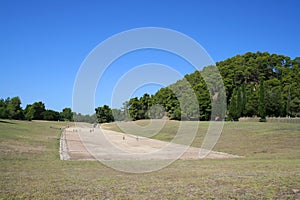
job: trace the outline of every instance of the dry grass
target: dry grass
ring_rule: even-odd
[[[142,174],[128,174],[112,170],[98,162],[90,161],[60,161],[58,151],[60,131],[51,127],[59,128],[64,127],[66,123],[9,121],[0,121],[0,167],[1,171],[0,178],[1,182],[0,199],[300,199],[299,193],[295,193],[292,189],[300,189],[300,124],[244,123],[227,123],[220,139],[214,149],[240,155],[247,155],[242,159],[210,160],[180,160],[159,171]],[[166,127],[164,134],[155,136],[166,140],[173,134],[168,132],[175,124],[169,124],[170,129]],[[202,137],[199,132],[193,145],[198,145]],[[207,127],[207,123],[201,121],[202,130]]]

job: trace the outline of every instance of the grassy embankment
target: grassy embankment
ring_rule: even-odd
[[[299,193],[294,194],[293,189],[300,189],[300,124],[294,123],[226,123],[221,136],[214,150],[245,156],[245,158],[237,159],[207,160],[178,160],[171,165],[159,171],[143,174],[130,174],[114,171],[98,162],[90,161],[60,161],[58,153],[60,130],[54,128],[62,128],[68,124],[61,122],[30,122],[2,120],[0,124],[0,149],[1,189],[0,199],[107,199],[222,199],[300,199]],[[176,132],[179,123],[170,121],[165,126],[159,134],[152,137],[169,141]],[[208,122],[200,122],[200,128],[192,146],[199,146],[208,126]],[[140,121],[139,125],[147,125],[147,121]],[[110,129],[116,129],[115,124],[110,124]]]

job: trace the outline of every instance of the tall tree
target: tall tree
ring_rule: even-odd
[[[238,121],[240,117],[240,94],[238,90],[239,89],[234,89],[234,90],[229,103],[228,114],[229,120]]]
[[[265,88],[265,102],[266,112],[268,116],[272,117],[276,117],[283,116],[284,109],[284,105],[281,93],[282,93],[282,91],[281,84],[279,80],[275,78],[272,78],[264,82]]]
[[[8,118],[11,119],[23,119],[24,116],[23,113],[21,106],[21,101],[19,97],[13,97],[13,99],[12,97],[8,103],[7,108]]]
[[[95,109],[96,113],[96,116],[99,123],[106,123],[113,122],[114,120],[113,114],[111,108],[107,105],[102,106],[104,107],[99,107]]]
[[[25,110],[24,111],[25,119],[31,121],[34,117],[35,110],[33,109],[31,104],[27,104]]]
[[[240,93],[241,97],[241,103],[240,110],[241,108],[240,112],[241,110],[241,116],[245,117],[247,113],[246,111],[247,97],[246,87],[245,83],[242,84],[241,95]]]
[[[260,119],[261,122],[265,122],[266,120],[266,113],[265,100],[265,96],[264,81],[262,76],[260,79],[259,96],[259,103],[258,112]]]
[[[140,103],[138,98],[136,97],[131,99],[130,99],[128,103],[129,109],[129,114],[132,120],[135,120],[144,119],[144,114],[141,107],[141,103]]]
[[[152,106],[152,102],[151,98],[149,94],[145,93],[139,100],[141,109],[139,112],[141,112],[141,118],[145,119],[149,119],[148,112],[148,111],[151,107]]]
[[[71,108],[64,108],[60,114],[62,120],[67,121],[73,121],[73,114]]]
[[[46,111],[44,103],[40,101],[41,102],[36,102],[31,105],[27,105],[25,109],[25,118],[28,120],[42,120],[44,119],[43,112],[45,112]]]
[[[290,103],[290,110],[291,116],[295,117],[299,117],[300,115],[300,99],[297,97],[295,97]]]
[[[245,114],[244,116],[248,117],[252,117],[257,115],[258,106],[259,104],[259,100],[258,102],[259,96],[258,91],[254,85],[250,84],[249,84],[247,96],[247,100],[245,106]]]
[[[9,118],[8,117],[7,104],[7,100],[1,99],[0,99],[0,118],[5,119]]]

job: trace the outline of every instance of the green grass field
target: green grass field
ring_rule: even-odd
[[[60,128],[66,127],[67,123],[61,122],[34,122],[0,120],[0,170],[1,190],[0,199],[300,199],[300,194],[294,190],[300,189],[300,124],[294,123],[262,123],[250,122],[226,123],[221,136],[214,150],[245,156],[245,158],[213,160],[179,160],[159,171],[142,174],[131,174],[119,172],[109,168],[97,161],[60,161],[59,156],[59,140],[61,132]],[[164,127],[159,134],[152,136],[154,138],[169,141],[174,136],[179,122],[169,121]],[[199,146],[208,126],[208,122],[200,122],[200,128],[192,146]],[[105,128],[118,129],[115,124],[108,124]],[[148,121],[140,121],[138,125],[146,125]],[[136,132],[133,127],[132,134],[142,134]],[[185,122],[189,123],[199,123],[197,122]]]

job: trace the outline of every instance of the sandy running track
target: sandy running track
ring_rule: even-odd
[[[85,125],[80,127],[74,127],[66,128],[61,137],[60,146],[60,156],[62,160],[101,160],[105,161],[110,160],[149,160],[182,159],[199,159],[199,154],[200,148],[190,147],[183,145],[165,142],[157,140],[125,134],[109,130],[105,130],[101,128],[96,128],[94,129]],[[207,158],[237,158],[238,156],[220,152],[212,151],[208,153]],[[180,152],[186,152],[183,154]]]

